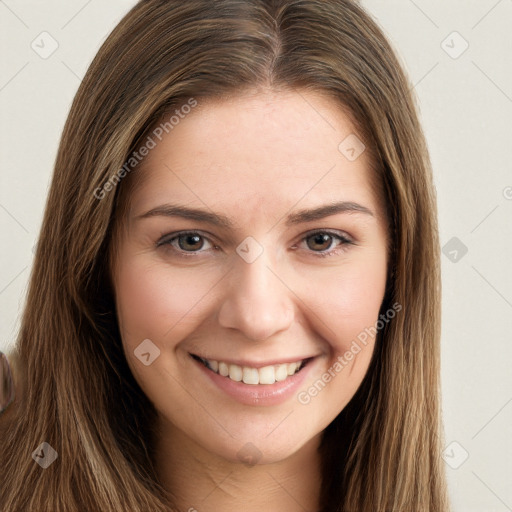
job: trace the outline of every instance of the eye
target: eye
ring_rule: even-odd
[[[206,252],[213,250],[220,249],[211,240],[200,232],[192,231],[172,233],[161,238],[157,243],[157,247],[162,247],[170,249],[179,256],[185,257]],[[293,249],[299,248],[303,249],[319,257],[323,257],[337,254],[342,251],[346,250],[346,246],[355,244],[352,240],[345,235],[340,233],[323,230],[319,230],[308,234],[302,238],[299,244],[293,247]]]
[[[157,242],[157,247],[164,246],[169,246],[177,252],[180,253],[195,253],[206,252],[202,249],[208,250],[216,247],[210,242],[208,238],[198,232],[182,232],[180,233],[175,233],[164,237]]]
[[[346,236],[342,234],[323,230],[325,231],[318,231],[308,234],[300,242],[305,242],[306,248],[314,252],[316,256],[328,256],[333,254],[337,254],[341,251],[346,250],[346,245],[352,245],[355,243]]]

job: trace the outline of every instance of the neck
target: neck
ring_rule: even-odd
[[[318,448],[320,441],[320,434],[307,443],[303,447],[286,459],[274,463],[249,465],[224,459],[203,449],[181,431],[166,424],[166,429],[160,429],[156,447],[156,466],[161,482],[166,490],[174,497],[175,505],[180,512],[240,512],[253,512],[264,510],[268,512],[318,512],[321,484],[321,463]]]

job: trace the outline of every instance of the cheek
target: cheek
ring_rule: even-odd
[[[314,277],[310,276],[304,282],[303,295],[307,300],[308,305],[315,314],[310,318],[317,319],[316,326],[328,342],[332,351],[340,353],[349,349],[352,341],[361,333],[375,324],[378,318],[379,312],[384,295],[386,283],[386,259],[384,255],[376,255],[375,258],[351,262],[344,266],[321,273],[317,272]]]
[[[118,319],[123,340],[126,345],[136,345],[147,338],[163,343],[165,341],[181,339],[196,327],[197,318],[202,314],[203,300],[215,282],[211,276],[202,276],[201,272],[192,270],[186,272],[169,269],[169,266],[159,263],[150,264],[135,259],[121,264],[116,279],[116,299]]]
[[[314,276],[310,275],[303,280],[302,296],[307,298],[307,306],[312,313],[308,316],[313,329],[324,338],[325,356],[323,367],[311,377],[297,397],[299,404],[307,405],[306,410],[324,420],[328,424],[348,403],[357,391],[368,369],[373,353],[377,331],[375,327],[379,318],[379,313],[385,290],[387,269],[387,259],[384,251],[376,251],[361,257],[355,257],[343,265],[328,270],[316,271]]]

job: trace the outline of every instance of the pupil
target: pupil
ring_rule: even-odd
[[[313,249],[318,249],[323,250],[329,248],[329,247],[331,243],[331,235],[325,233],[323,234],[316,234],[312,236],[313,244],[308,243],[309,248]],[[314,244],[319,244],[315,247],[313,247]],[[322,246],[323,244],[323,247],[318,247],[318,245]]]
[[[181,249],[186,250],[196,250],[201,249],[203,244],[199,235],[183,235],[179,237],[179,245]]]

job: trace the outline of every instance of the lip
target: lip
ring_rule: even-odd
[[[237,401],[245,405],[268,406],[282,404],[292,396],[296,395],[302,384],[317,361],[319,357],[313,357],[300,371],[284,380],[273,384],[257,385],[252,385],[234,381],[218,374],[209,369],[200,362],[192,357],[190,359],[207,379],[216,387]],[[298,361],[295,359],[289,361],[292,362]],[[263,366],[267,365],[267,363],[260,365]]]

